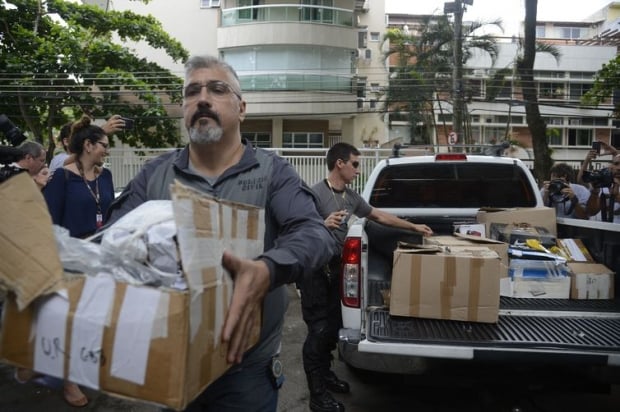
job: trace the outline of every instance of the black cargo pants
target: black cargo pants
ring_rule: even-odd
[[[342,325],[342,319],[340,303],[339,283],[340,255],[330,261],[328,267],[314,273],[310,278],[306,278],[300,286],[303,319],[307,326],[308,332],[303,346],[302,355],[304,370],[307,375],[318,370],[323,373],[330,369],[332,357],[331,352],[337,347],[339,329]]]

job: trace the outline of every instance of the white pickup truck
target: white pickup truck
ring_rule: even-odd
[[[411,374],[425,373],[436,361],[463,361],[504,362],[520,364],[577,366],[585,370],[605,368],[605,379],[617,380],[620,376],[620,299],[606,300],[523,299],[501,297],[499,319],[496,324],[390,316],[389,311],[384,305],[380,290],[390,288],[393,252],[398,241],[417,243],[422,240],[416,234],[383,226],[365,219],[359,219],[350,225],[343,251],[343,264],[340,276],[343,325],[339,338],[339,357],[348,365],[359,370]],[[371,205],[406,219],[429,225],[436,234],[451,234],[455,223],[474,222],[479,208],[539,207],[544,204],[532,174],[519,159],[491,156],[476,156],[449,153],[436,155],[384,159],[380,161],[368,178],[362,196]],[[620,224],[558,219],[558,238],[581,238],[597,261],[619,272],[620,266]]]

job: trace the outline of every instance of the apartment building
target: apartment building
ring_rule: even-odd
[[[613,2],[581,22],[537,21],[537,40],[555,45],[559,49],[561,56],[558,63],[550,54],[540,53],[536,56],[534,74],[541,113],[547,122],[549,141],[556,158],[566,158],[573,149],[580,149],[579,156],[587,150],[594,139],[602,140],[620,147],[620,134],[613,121],[613,106],[611,100],[598,107],[586,107],[580,104],[580,99],[592,86],[596,72],[616,56],[620,29],[620,2]],[[513,75],[506,76],[507,84],[493,101],[486,101],[490,80],[498,70],[515,68],[517,58],[521,52],[517,39],[499,39],[499,55],[494,65],[489,55],[476,50],[464,66],[464,85],[469,132],[473,143],[490,143],[508,138],[519,142],[526,150],[531,147],[531,135],[527,126],[523,98],[517,77]],[[447,134],[452,131],[452,110],[450,95],[445,95],[435,106],[435,127],[432,144],[448,144]],[[388,27],[414,32],[421,21],[422,16],[394,14],[387,16]],[[396,133],[392,138],[407,141],[407,133],[410,128],[405,122],[393,121],[391,131]]]
[[[149,14],[158,19],[169,34],[181,42],[191,54],[208,54],[221,57],[235,68],[240,78],[244,98],[247,102],[248,115],[242,126],[242,135],[260,147],[325,148],[338,141],[346,141],[358,146],[379,146],[387,140],[387,130],[378,103],[387,80],[387,71],[382,60],[381,40],[385,29],[385,1],[381,0],[211,0],[182,1],[153,0],[146,4],[125,0],[84,0],[84,3],[96,4],[109,10],[129,10],[142,14]],[[132,44],[137,53],[156,62],[182,76],[182,63],[170,61],[169,57],[145,44]]]

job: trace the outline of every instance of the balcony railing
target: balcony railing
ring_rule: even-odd
[[[226,27],[250,23],[283,22],[314,23],[327,24],[346,27],[353,27],[353,11],[339,8],[296,4],[275,4],[273,5],[261,5],[223,9],[222,12],[222,27]]]
[[[352,82],[352,77],[343,75],[341,76],[333,75],[298,73],[263,73],[246,75],[242,72],[238,72],[241,84],[242,90],[247,91],[324,91],[353,93]]]

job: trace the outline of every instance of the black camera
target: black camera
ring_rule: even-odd
[[[0,145],[0,184],[13,176],[24,171],[24,169],[9,165],[12,163],[23,159],[24,154],[21,150],[15,147]],[[9,119],[6,115],[0,113],[0,129],[4,134],[7,140],[12,146],[16,146],[23,142],[26,138],[20,130]]]
[[[597,188],[606,187],[611,187],[614,181],[612,172],[609,168],[605,168],[598,171],[584,171],[582,178],[584,183],[590,183],[593,187]]]
[[[549,195],[552,196],[563,196],[562,189],[569,187],[569,185],[562,180],[560,179],[555,179],[551,181],[550,182],[548,188]]]
[[[13,146],[17,146],[21,143],[26,140],[26,136],[21,132],[19,128],[12,123],[6,115],[0,113],[0,129],[4,134],[9,143]]]

